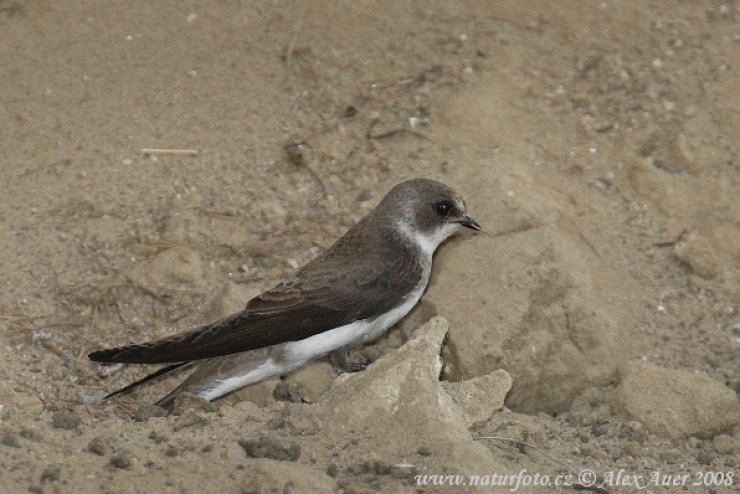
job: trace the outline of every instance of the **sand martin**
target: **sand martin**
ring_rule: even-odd
[[[467,214],[464,199],[451,188],[439,182],[426,179],[414,179],[396,185],[374,209],[320,255],[273,288],[248,301],[244,310],[205,326],[158,340],[91,352],[88,357],[96,362],[138,364],[171,364],[108,396],[128,391],[138,385],[179,368],[199,365],[183,383],[156,404],[170,410],[178,394],[187,391],[208,400],[213,400],[245,386],[290,372],[317,358],[330,354],[335,365],[345,371],[361,370],[364,365],[348,363],[346,353],[349,348],[375,340],[408,313],[422,297],[430,277],[433,255],[438,246],[462,227],[481,231],[480,225]]]

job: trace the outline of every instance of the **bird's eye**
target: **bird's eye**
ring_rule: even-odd
[[[440,216],[445,217],[449,215],[452,209],[452,204],[448,201],[444,200],[436,203],[435,208],[437,212]]]

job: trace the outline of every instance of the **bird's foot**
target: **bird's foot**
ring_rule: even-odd
[[[347,362],[346,368],[342,369],[345,372],[349,372],[351,373],[364,371],[370,365],[375,361],[369,358],[363,362],[356,362],[358,363],[351,362]]]
[[[347,356],[346,350],[338,350],[331,354],[331,361],[335,370],[339,373],[351,373],[364,371],[374,360],[369,358],[363,362],[349,362]]]

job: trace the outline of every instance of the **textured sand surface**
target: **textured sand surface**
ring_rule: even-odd
[[[632,475],[690,474],[686,492],[732,492],[734,488],[716,474],[707,485],[692,485],[703,471],[738,476],[740,363],[740,6],[735,2],[626,1],[622,2],[289,2],[53,2],[0,0],[0,482],[7,493],[190,492],[484,492],[492,487],[418,485],[414,475],[536,472],[552,476],[591,469],[603,479],[619,468]],[[148,405],[177,384],[177,376],[100,407],[88,401],[142,376],[152,368],[102,368],[85,359],[91,349],[168,335],[228,314],[311,258],[370,210],[394,183],[417,176],[440,179],[458,189],[488,234],[453,238],[438,251],[429,291],[417,309],[381,342],[356,351],[355,357],[380,359],[363,374],[336,377],[328,362],[318,362],[289,377],[252,386],[210,406],[184,399],[176,416],[160,417]],[[197,154],[144,154],[145,148],[197,150]],[[573,486],[528,487],[533,492],[573,492]],[[647,492],[606,482],[608,492]]]

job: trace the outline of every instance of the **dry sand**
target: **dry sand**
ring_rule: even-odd
[[[740,5],[736,2],[513,2],[125,2],[0,0],[0,484],[3,492],[65,493],[174,492],[491,492],[491,487],[417,485],[414,475],[536,472],[550,477],[592,469],[603,482],[603,492],[732,492],[737,486],[740,431],[740,139]],[[87,400],[126,384],[151,369],[105,369],[85,359],[91,349],[172,334],[236,310],[328,245],[374,205],[393,184],[419,175],[442,180],[459,190],[488,234],[451,240],[437,254],[431,287],[418,309],[384,340],[356,353],[380,359],[362,374],[336,377],[327,362],[318,362],[283,381],[260,384],[213,404],[182,401],[177,416],[159,417],[148,405],[177,383],[172,378],[100,407]],[[616,485],[620,468],[626,476],[690,475],[682,487]],[[143,148],[194,149],[198,154],[145,154]],[[576,486],[528,487],[528,492],[572,492]]]

